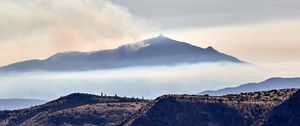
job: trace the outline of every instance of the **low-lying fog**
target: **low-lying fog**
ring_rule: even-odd
[[[40,72],[5,74],[0,75],[0,98],[30,98],[50,100],[66,95],[70,93],[79,92],[98,94],[102,92],[108,95],[112,95],[116,94],[120,96],[152,98],[165,94],[176,93],[193,94],[210,89],[218,89],[230,86],[235,86],[250,82],[257,82],[275,76],[281,76],[272,70],[252,65],[247,65],[223,63],[218,63],[214,64],[201,64],[170,66],[142,67],[128,68],[108,70],[103,70],[84,72]]]

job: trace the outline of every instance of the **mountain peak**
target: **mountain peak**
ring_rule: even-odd
[[[158,35],[156,38],[169,38],[165,36],[165,35],[161,33],[159,34]]]
[[[162,34],[160,34],[156,37],[152,38],[153,39],[161,40],[166,39],[173,40],[168,37]]]
[[[145,45],[157,45],[169,43],[176,43],[180,41],[177,41],[163,35],[164,34],[159,34],[158,36],[148,39],[147,39],[143,41]]]

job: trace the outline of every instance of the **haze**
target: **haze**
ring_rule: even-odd
[[[116,94],[122,96],[135,97],[154,98],[161,95],[171,93],[194,94],[209,89],[218,89],[230,86],[236,86],[245,83],[262,81],[268,78],[276,76],[289,77],[299,75],[300,71],[294,72],[293,74],[289,73],[280,73],[280,72],[262,68],[251,65],[247,65],[227,63],[217,63],[213,64],[187,64],[174,67],[163,66],[149,67],[140,67],[106,70],[102,70],[86,72],[42,72],[18,73],[2,74],[0,78],[1,82],[0,89],[0,98],[12,98],[17,97],[43,99],[50,100],[69,93],[78,92],[82,92],[98,94],[102,92],[108,95],[112,95]]]
[[[249,82],[261,81],[270,77],[293,77],[300,76],[300,35],[300,1],[294,0],[277,1],[271,0],[230,0],[226,1],[208,0],[153,0],[149,1],[129,0],[13,0],[0,0],[0,6],[1,10],[0,15],[0,66],[30,59],[44,59],[58,52],[71,51],[90,51],[115,48],[121,45],[138,41],[155,36],[161,33],[173,39],[187,42],[200,47],[212,46],[219,51],[236,57],[242,60],[253,64],[254,66],[230,64],[204,64],[184,65],[169,67],[163,66],[147,68],[148,67],[119,69],[101,71],[66,73],[47,73],[5,74],[0,76],[0,96],[4,98],[15,97],[50,99],[73,92],[103,93],[153,98],[162,94],[171,93],[196,93],[208,89],[219,89],[224,87],[233,86]]]
[[[75,0],[71,2],[66,0],[54,1],[48,0],[44,1],[36,0],[27,1],[23,0],[2,0],[0,4],[2,10],[0,14],[1,19],[0,24],[0,45],[2,53],[0,53],[0,65],[5,65],[27,59],[43,59],[57,52],[74,50],[79,51],[89,51],[110,48],[114,48],[125,43],[133,42],[155,36],[159,33],[203,47],[212,46],[221,51],[256,64],[263,62],[299,62],[299,58],[295,58],[300,54],[299,47],[300,37],[296,34],[300,32],[299,26],[300,22],[300,2],[295,0],[276,1],[270,0],[259,1],[247,0],[242,2],[238,0],[222,1],[193,0],[183,1],[177,0],[172,2],[155,0],[149,1],[123,0]]]

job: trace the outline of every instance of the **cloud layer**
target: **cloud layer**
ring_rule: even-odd
[[[117,94],[123,96],[153,98],[164,94],[175,93],[194,94],[209,89],[218,89],[230,86],[235,86],[246,83],[262,81],[270,77],[274,77],[278,76],[283,77],[292,77],[300,73],[299,69],[298,71],[282,73],[282,71],[276,71],[273,69],[267,69],[260,67],[248,65],[219,63],[213,64],[191,64],[169,67],[164,66],[148,67],[140,67],[132,68],[83,72],[73,72],[67,73],[63,72],[57,73],[32,73],[4,74],[0,76],[0,98],[10,98],[15,97],[30,98],[45,99],[50,100],[70,93],[79,92],[84,92],[98,94],[101,92],[111,95]]]

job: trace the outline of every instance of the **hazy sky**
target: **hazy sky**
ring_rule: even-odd
[[[228,0],[224,1],[220,0],[153,0],[148,1],[134,0],[74,0],[71,2],[67,0],[1,0],[0,3],[1,10],[0,15],[0,45],[1,49],[0,58],[0,65],[4,65],[27,59],[43,59],[57,52],[74,50],[81,51],[89,51],[116,47],[125,43],[133,42],[155,36],[159,33],[163,33],[172,38],[191,43],[201,47],[212,46],[218,50],[237,57],[252,63],[281,62],[298,63],[300,59],[296,57],[300,55],[300,35],[300,2],[296,0]]]
[[[127,7],[131,13],[153,20],[160,23],[163,28],[169,28],[171,29],[176,28],[197,27],[204,28],[202,27],[222,26],[253,23],[264,21],[286,20],[298,18],[300,17],[300,2],[297,0],[225,0],[159,0],[151,0],[147,1],[135,0],[111,0],[115,3]]]
[[[300,76],[300,0],[294,0],[110,0],[0,0],[0,7],[0,66],[28,59],[44,59],[58,52],[69,51],[89,51],[112,48],[156,36],[160,33],[174,39],[187,42],[202,47],[212,46],[220,51],[256,65],[252,66],[242,66],[230,64],[226,66],[218,64],[204,64],[184,65],[172,67],[138,68],[119,69],[110,71],[100,71],[77,73],[31,73],[12,75],[0,75],[0,98],[20,97],[50,99],[73,92],[80,92],[99,93],[103,91],[111,95],[116,94],[130,96],[145,96],[151,98],[168,93],[196,93],[208,89],[218,89],[223,87],[234,86],[249,82],[261,81],[270,77],[278,76],[283,77],[291,77]]]

